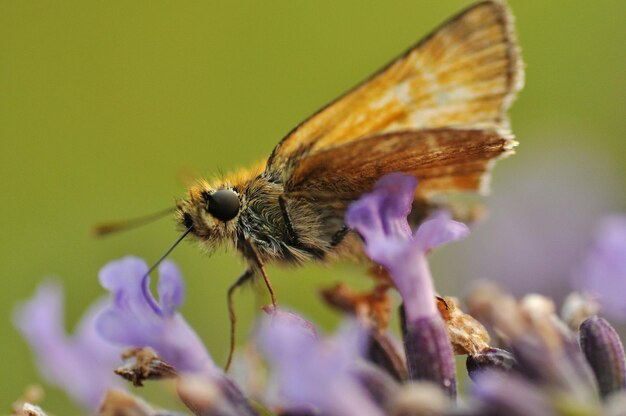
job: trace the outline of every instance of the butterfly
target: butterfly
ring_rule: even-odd
[[[231,297],[236,288],[257,276],[263,277],[275,304],[275,296],[265,269],[267,263],[300,264],[310,261],[326,262],[338,258],[358,255],[361,250],[360,238],[344,224],[344,214],[349,204],[371,188],[377,179],[388,173],[401,171],[419,178],[414,207],[416,218],[423,217],[431,209],[439,206],[439,197],[455,193],[485,193],[488,189],[489,172],[495,161],[512,153],[516,143],[511,132],[506,112],[523,84],[523,66],[514,30],[512,16],[504,2],[484,1],[471,6],[446,22],[381,70],[299,124],[281,140],[264,163],[210,182],[203,179],[188,190],[188,197],[176,203],[176,218],[185,232],[181,238],[190,235],[209,249],[227,242],[245,258],[247,269],[231,287],[228,295],[232,329],[236,320]],[[234,342],[234,330],[231,330],[231,358]]]

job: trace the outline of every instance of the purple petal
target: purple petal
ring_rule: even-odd
[[[438,315],[438,311],[435,300],[436,294],[434,287],[433,281],[425,255],[420,249],[418,244],[413,243],[407,246],[405,251],[394,261],[387,268],[404,303],[404,308],[407,320],[412,322],[424,317],[434,316]]]
[[[36,356],[38,368],[49,382],[62,388],[75,401],[91,411],[96,410],[104,396],[105,391],[121,384],[118,377],[112,372],[120,362],[119,349],[111,345],[98,335],[95,329],[95,317],[103,307],[102,302],[97,303],[88,310],[80,321],[75,335],[69,339],[63,327],[63,296],[61,287],[54,283],[49,282],[40,285],[34,297],[18,307],[14,316],[14,323],[28,342],[31,349]]]
[[[102,286],[106,289],[113,292],[126,288],[129,284],[129,280],[141,280],[148,268],[144,261],[135,257],[129,256],[120,260],[110,262],[101,269],[99,273],[99,280]]]
[[[173,315],[177,309],[181,306],[184,300],[184,290],[180,271],[174,263],[170,261],[164,261],[159,268],[159,274],[160,276],[157,289],[162,310],[165,315]]]
[[[146,275],[148,268],[144,261],[135,257],[129,256],[117,261],[113,261],[104,266],[100,271],[99,276],[99,280],[102,286],[114,294],[112,299],[118,308],[126,310],[130,313],[138,315],[142,314],[148,316],[158,310],[155,299],[149,291],[149,276]]]
[[[101,312],[97,318],[96,323],[96,329],[101,336],[111,343],[120,346],[139,346],[140,339],[135,340],[135,336],[139,337],[134,323],[127,320],[128,315],[126,312],[113,308],[108,304]]]
[[[263,311],[271,317],[273,322],[279,320],[290,326],[300,327],[302,333],[307,335],[313,339],[318,339],[319,335],[314,324],[300,315],[294,312],[270,305],[263,308]]]
[[[417,181],[413,176],[396,173],[392,173],[381,178],[376,184],[372,193],[365,194],[350,206],[346,215],[346,222],[349,227],[357,230],[366,241],[387,236],[403,240],[410,237],[410,228],[405,218],[410,212]]]
[[[342,324],[336,333],[332,342],[336,345],[333,347],[336,348],[336,355],[335,359],[338,365],[345,365],[346,370],[352,367],[352,364],[356,357],[361,357],[364,355],[368,339],[366,331],[355,322]]]
[[[166,263],[160,268],[161,276],[158,287],[163,298],[160,305],[146,287],[147,282],[144,276],[148,269],[142,261],[130,257],[106,265],[101,272],[100,279],[103,286],[112,292],[112,299],[98,317],[97,327],[103,337],[118,346],[151,347],[167,362],[181,372],[200,373],[207,375],[214,375],[217,369],[199,337],[176,310],[182,299],[182,282],[177,269],[172,263]]]
[[[298,357],[299,351],[309,348],[317,342],[317,331],[312,323],[296,314],[282,309],[272,310],[266,307],[265,311],[270,315],[265,319],[261,320],[260,328],[258,334],[261,346],[267,353],[273,357],[279,357],[284,362],[297,361]]]
[[[278,387],[282,400],[279,404],[282,408],[299,409],[315,406],[324,414],[361,415],[379,416],[383,414],[369,396],[351,370],[356,359],[361,356],[365,341],[365,334],[355,325],[345,325],[333,339],[320,340],[312,336],[310,330],[302,323],[288,317],[277,315],[276,319],[268,317],[262,320],[259,327],[258,338],[261,350],[272,365],[274,372],[274,382]]]
[[[402,233],[410,232],[410,228],[404,221],[411,211],[411,209],[418,181],[414,176],[398,173],[387,174],[377,182],[374,187],[374,194],[379,194],[380,201],[379,212],[383,222],[384,229],[387,234]]]
[[[460,222],[452,220],[450,214],[445,211],[439,211],[422,223],[417,230],[415,234],[414,239],[418,241],[424,251],[428,251],[446,243],[463,239],[469,234],[469,228],[464,224]]]
[[[614,215],[606,218],[600,223],[592,246],[589,250],[583,264],[574,274],[574,282],[577,287],[597,297],[605,313],[617,320],[626,321],[626,279],[626,215]]]

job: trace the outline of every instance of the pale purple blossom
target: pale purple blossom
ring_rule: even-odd
[[[581,264],[574,272],[574,282],[577,288],[597,298],[604,313],[617,320],[626,321],[626,215],[614,215],[605,218],[600,222],[595,234],[593,242]]]
[[[100,272],[99,277],[101,285],[112,293],[110,302],[97,319],[97,327],[103,337],[112,343],[124,347],[152,347],[162,359],[172,365],[180,372],[197,373],[209,376],[216,374],[217,369],[201,340],[177,310],[184,298],[182,280],[178,269],[172,262],[164,261],[159,268],[160,278],[157,287],[159,301],[151,294],[147,266],[144,261],[134,257],[128,257],[107,264]]]
[[[120,349],[112,345],[100,336],[95,327],[95,319],[105,305],[103,301],[95,303],[83,316],[72,336],[68,336],[64,328],[63,317],[63,290],[57,283],[45,282],[39,286],[34,297],[18,307],[14,316],[14,323],[28,342],[36,358],[38,369],[47,380],[63,389],[72,399],[85,408],[91,410],[97,409],[107,390],[112,387],[121,386],[121,380],[112,372],[120,364]]]
[[[469,233],[466,225],[452,220],[445,212],[438,212],[422,223],[414,234],[407,220],[411,209],[418,180],[414,177],[399,173],[393,173],[383,177],[376,183],[372,192],[364,195],[350,206],[346,215],[346,224],[358,232],[364,240],[366,252],[371,259],[386,268],[403,300],[402,330],[409,377],[413,380],[428,380],[437,383],[451,397],[456,397],[456,377],[453,352],[444,323],[439,314],[435,300],[436,293],[426,257],[430,250],[442,244],[465,237]]]
[[[376,183],[373,192],[364,195],[349,207],[346,217],[346,222],[350,228],[355,229],[365,241],[365,250],[370,258],[388,270],[404,302],[405,312],[409,321],[414,320],[422,316],[432,316],[436,314],[435,293],[426,256],[431,249],[448,242],[464,238],[469,232],[466,225],[450,219],[446,213],[439,212],[422,223],[413,234],[406,218],[410,212],[418,179],[412,176],[398,173],[393,173],[385,176]]]
[[[294,319],[294,315],[277,309],[262,320],[258,335],[258,342],[263,353],[271,365],[281,407],[298,410],[317,408],[324,414],[330,415],[361,416],[382,416],[382,412],[375,404],[352,371],[357,359],[363,355],[366,338],[362,329],[355,323],[346,323],[333,338],[319,339],[313,325],[301,319]]]

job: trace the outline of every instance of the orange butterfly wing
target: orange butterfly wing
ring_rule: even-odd
[[[499,151],[488,151],[490,159],[510,149],[513,143],[510,139],[506,111],[523,83],[522,64],[514,34],[512,18],[504,4],[496,1],[486,1],[471,7],[450,20],[375,75],[303,122],[281,141],[270,156],[266,169],[268,176],[280,179],[288,193],[298,192],[309,186],[320,187],[327,177],[337,177],[326,170],[312,169],[315,163],[338,167],[336,162],[323,163],[325,158],[347,158],[371,160],[369,164],[350,163],[350,176],[359,175],[365,167],[380,171],[388,161],[385,157],[376,159],[368,156],[369,144],[376,142],[376,154],[380,155],[383,148],[390,152],[424,150],[429,137],[441,137],[444,133],[408,134],[423,129],[486,129],[499,136],[503,141]],[[445,187],[443,179],[430,183],[440,189],[478,190],[481,180],[468,178],[464,185],[459,180],[449,181]],[[426,156],[409,158],[403,163],[394,165],[400,170],[420,174],[411,163],[427,163]],[[461,167],[447,169],[458,177]],[[476,173],[488,171],[486,162]],[[380,138],[392,141],[386,145],[378,143]],[[403,145],[402,138],[413,138]],[[459,155],[467,146],[455,150]],[[452,132],[444,134],[449,138]]]
[[[376,180],[385,174],[398,171],[414,175],[420,179],[416,195],[424,200],[451,191],[486,191],[485,175],[496,158],[509,153],[516,142],[493,130],[438,128],[386,133],[343,144],[339,146],[323,150],[302,159],[285,185],[287,196],[337,203],[347,203],[357,198],[362,192],[370,189]]]

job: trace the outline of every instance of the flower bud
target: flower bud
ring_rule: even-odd
[[[444,322],[439,315],[425,316],[409,321],[405,320],[403,307],[401,309],[401,322],[409,375],[410,380],[424,380],[436,383],[452,398],[456,398],[456,379],[454,355]]]
[[[514,368],[517,364],[515,359],[512,354],[505,350],[494,348],[488,348],[475,355],[467,356],[466,365],[469,375],[472,380],[475,380],[477,375],[489,369],[508,371]]]
[[[355,363],[352,372],[359,382],[365,388],[376,404],[384,408],[392,397],[400,387],[400,384],[395,380],[385,371],[376,365],[364,360],[360,360]]]
[[[399,382],[405,380],[408,376],[405,362],[401,352],[392,338],[387,334],[382,334],[375,330],[371,330],[369,334],[368,345],[366,351],[366,359],[386,371],[394,379]]]
[[[585,320],[580,327],[580,345],[597,379],[601,396],[606,397],[610,394],[617,391],[624,390],[626,385],[626,369],[624,353],[624,349],[618,335],[611,325],[605,319],[595,316]]]

